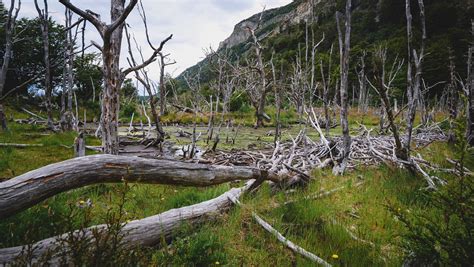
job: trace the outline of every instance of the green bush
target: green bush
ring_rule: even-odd
[[[402,238],[402,246],[408,254],[408,264],[416,266],[471,266],[474,261],[474,180],[472,176],[464,173],[464,165],[467,159],[470,159],[467,141],[464,137],[464,120],[460,119],[456,128],[456,143],[455,148],[457,152],[458,163],[456,167],[458,174],[449,180],[448,184],[433,192],[426,192],[427,208],[417,213],[406,212],[400,208],[390,207],[391,212],[406,226],[408,231]]]
[[[125,117],[128,118],[132,116],[132,114],[136,112],[136,103],[132,102],[124,104],[121,106],[120,115],[121,117]]]

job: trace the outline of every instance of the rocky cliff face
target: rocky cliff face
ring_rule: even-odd
[[[312,0],[295,0],[291,3],[282,7],[264,11],[263,15],[260,13],[256,14],[249,18],[242,21],[236,25],[232,34],[227,39],[220,43],[219,49],[231,48],[248,40],[251,35],[247,29],[248,27],[255,28],[261,16],[262,16],[262,24],[257,32],[258,37],[262,39],[267,36],[277,34],[289,26],[294,25],[311,18],[311,5]],[[313,2],[318,5],[322,0],[317,0]]]

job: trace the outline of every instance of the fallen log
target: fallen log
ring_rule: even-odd
[[[115,183],[120,182],[124,179],[131,182],[188,186],[197,186],[201,187],[215,185],[238,180],[268,180],[279,182],[278,177],[273,173],[255,168],[241,167],[216,166],[181,162],[168,160],[157,160],[134,157],[107,155],[95,155],[76,158],[53,164],[29,172],[11,179],[0,184],[0,218],[5,218],[30,207],[50,197],[62,192],[92,184],[103,183]]]
[[[125,225],[121,231],[122,238],[121,244],[124,248],[131,249],[138,247],[147,247],[154,246],[160,243],[164,239],[169,240],[176,231],[185,223],[191,224],[196,223],[215,220],[219,214],[225,211],[233,205],[233,200],[239,199],[243,194],[252,188],[254,184],[259,182],[249,181],[246,186],[239,188],[234,188],[213,199],[197,204],[167,211],[157,215],[138,220],[131,221]],[[33,249],[30,255],[32,263],[37,263],[42,257],[52,251],[57,252],[50,258],[48,263],[54,265],[59,263],[62,259],[58,255],[67,255],[69,251],[69,245],[62,241],[67,239],[67,233],[59,236],[48,238],[35,243],[31,246]],[[27,245],[8,248],[0,249],[0,265],[7,265],[12,264],[15,260],[27,247]],[[93,241],[93,230],[107,230],[107,225],[96,225],[83,230],[76,230],[73,234],[89,239],[92,244]]]

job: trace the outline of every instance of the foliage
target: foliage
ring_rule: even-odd
[[[402,246],[407,252],[408,262],[412,265],[459,266],[470,266],[474,260],[474,180],[472,174],[466,174],[464,168],[469,154],[467,141],[464,137],[465,124],[462,118],[456,124],[456,141],[455,149],[458,159],[456,169],[459,174],[451,179],[447,185],[438,191],[425,193],[426,204],[432,212],[405,213],[399,208],[390,207],[391,212],[407,227],[408,231],[403,237]]]
[[[95,97],[98,101],[103,80],[99,62],[101,57],[97,54],[91,53],[76,58],[74,62],[75,76],[75,81],[77,89],[76,92],[80,101],[84,102],[92,99],[94,92],[95,87]]]

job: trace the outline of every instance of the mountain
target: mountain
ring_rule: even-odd
[[[318,53],[322,56],[328,56],[331,46],[335,45],[333,62],[337,62],[337,32],[335,16],[336,12],[344,10],[346,0],[296,0],[288,5],[268,10],[254,15],[238,23],[235,27],[231,35],[220,43],[219,50],[228,49],[234,54],[235,58],[240,58],[253,51],[248,43],[250,35],[246,27],[255,27],[262,16],[262,20],[259,30],[255,33],[265,48],[264,54],[265,60],[269,60],[275,51],[275,62],[289,73],[296,56],[304,57],[307,31],[311,35],[309,39],[317,42],[324,37],[324,41],[318,49]],[[471,20],[474,16],[473,0],[424,0],[426,12],[426,21],[428,36],[426,49],[428,53],[425,60],[424,76],[429,84],[449,80],[449,61],[453,58],[457,70],[462,76],[466,69],[466,54],[469,43],[473,41],[471,33]],[[351,69],[355,69],[359,55],[366,49],[369,55],[366,62],[371,64],[370,52],[378,45],[386,45],[391,56],[399,55],[403,58],[406,53],[406,33],[405,0],[353,0],[353,5]],[[201,68],[201,80],[204,85],[216,76],[208,68],[208,58],[189,68],[177,77],[178,84],[184,87],[183,73],[195,74]],[[420,28],[419,19],[418,0],[411,0],[415,37],[414,44],[417,48],[420,41],[419,34]],[[434,94],[441,94],[443,87],[439,86],[433,90]],[[355,83],[356,78],[351,76]]]

